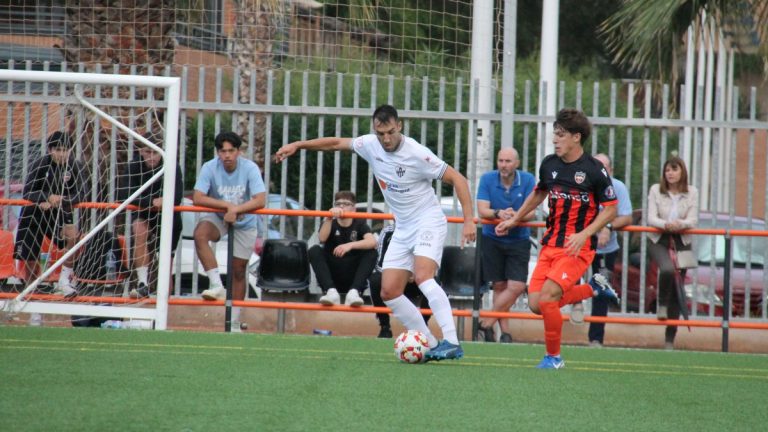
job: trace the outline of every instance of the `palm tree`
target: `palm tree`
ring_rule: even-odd
[[[175,40],[172,34],[176,18],[176,9],[173,0],[66,0],[65,7],[66,32],[62,37],[62,45],[55,45],[62,53],[71,71],[96,72],[111,73],[130,74],[132,66],[138,74],[147,74],[152,67],[154,74],[159,74],[174,61]],[[84,128],[88,133],[84,134],[90,142],[83,143],[83,156],[88,164],[95,156],[99,162],[98,173],[100,188],[99,199],[106,198],[112,178],[108,167],[111,145],[110,132],[90,114],[86,113]],[[134,108],[122,108],[112,115],[126,124],[133,119],[133,129],[141,133],[150,130],[158,130],[162,117],[159,112],[149,116]],[[129,99],[131,90],[135,99],[145,99],[152,96],[157,100],[164,98],[161,89],[150,95],[145,89],[117,87],[118,99]],[[128,159],[126,137],[119,131],[116,140],[118,162]],[[99,97],[113,98],[113,87],[101,86]],[[92,89],[84,89],[85,97],[95,96]],[[98,151],[93,151],[93,142],[99,142]],[[99,123],[100,137],[93,136]]]
[[[290,23],[291,11],[300,2],[305,9],[313,1],[277,0],[235,0],[236,16],[236,23],[229,60],[238,71],[238,101],[243,104],[251,103],[251,91],[252,75],[255,75],[254,103],[267,104],[267,74],[274,66],[274,55],[273,51],[279,31],[286,31],[294,23]],[[266,128],[266,114],[254,114],[253,131],[254,153],[253,160],[263,166],[265,156],[264,151]],[[371,22],[373,15],[372,0],[350,0],[347,7],[351,10],[350,19],[362,22]],[[249,117],[250,113],[235,113],[237,120],[237,132],[242,136],[248,136]],[[322,6],[319,2],[315,6]]]
[[[273,48],[277,31],[277,19],[284,16],[285,3],[280,0],[237,0],[235,4],[236,10],[236,22],[230,55],[230,60],[238,72],[238,101],[243,104],[253,103],[262,104],[267,104],[267,79],[268,71],[273,68],[274,53]],[[254,148],[253,160],[263,167],[265,156],[264,152],[266,128],[266,115],[257,113],[254,117],[253,132]],[[248,135],[249,113],[243,112],[234,113],[237,120],[237,132],[244,137]],[[251,77],[255,74],[255,86],[254,93],[255,101],[251,101]]]
[[[714,21],[716,28],[721,35],[729,35],[749,33],[757,36],[759,40],[759,50],[768,68],[768,0],[625,0],[618,12],[606,20],[601,27],[601,32],[605,39],[614,61],[645,78],[657,79],[676,87],[681,81],[680,75],[683,67],[680,61],[685,52],[685,37],[690,28],[701,28],[703,17]],[[738,38],[730,38],[737,49],[747,48],[739,45]]]

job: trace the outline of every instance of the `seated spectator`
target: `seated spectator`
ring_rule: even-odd
[[[148,297],[150,293],[148,279],[150,264],[157,261],[155,256],[159,249],[161,210],[163,198],[163,178],[161,177],[141,193],[134,203],[141,209],[133,213],[132,231],[133,235],[133,244],[132,263],[137,279],[137,286],[129,292],[132,298],[143,298]],[[162,155],[136,140],[136,157],[131,161],[124,182],[128,184],[124,190],[124,199],[131,195],[159,171],[163,170],[163,162]],[[171,252],[172,258],[181,236],[182,228],[181,214],[177,212],[173,217]],[[183,194],[183,182],[181,168],[177,163],[175,180],[174,205],[180,205]],[[147,133],[143,137],[154,143],[162,143],[162,137]]]
[[[380,232],[378,242],[378,258],[375,269],[370,278],[370,290],[372,302],[374,306],[382,307],[386,306],[381,296],[381,277],[382,265],[384,257],[396,225],[392,224],[387,226]],[[429,303],[426,297],[422,294],[412,275],[405,288],[404,294],[415,304],[420,305],[420,308],[429,308]],[[393,336],[390,324],[390,317],[388,313],[377,313],[376,316],[379,322],[380,330],[377,338],[390,338]],[[423,315],[425,323],[427,323],[431,315]]]
[[[355,212],[356,197],[352,191],[340,191],[335,194],[334,206],[329,210],[333,216],[325,219],[320,228],[318,234],[321,245],[314,245],[308,252],[310,262],[324,295],[320,299],[320,303],[327,305],[336,305],[340,303],[340,293],[346,293],[345,306],[361,306],[364,302],[360,295],[365,289],[376,262],[376,241],[369,226],[361,219],[343,217],[343,212]]]
[[[24,262],[27,283],[37,278],[41,271],[38,260],[44,236],[49,236],[63,252],[74,246],[79,236],[79,231],[74,221],[74,206],[80,202],[88,195],[89,183],[86,169],[81,161],[76,161],[71,151],[74,143],[71,137],[65,132],[58,131],[51,134],[47,139],[47,153],[35,160],[30,164],[23,190],[23,198],[34,203],[23,208],[20,216],[15,245],[14,258]],[[54,294],[70,297],[76,295],[76,291],[71,282],[75,258],[74,254],[64,261]]]
[[[234,132],[224,131],[217,135],[214,142],[217,155],[202,166],[194,187],[193,200],[194,205],[222,210],[222,212],[208,213],[201,216],[194,232],[194,238],[197,255],[208,277],[210,287],[202,292],[202,299],[212,301],[226,299],[227,291],[222,281],[218,263],[210,242],[217,242],[228,233],[230,225],[233,229],[233,247],[232,268],[226,269],[232,276],[232,300],[244,300],[246,291],[246,269],[258,236],[257,221],[258,216],[250,212],[265,207],[267,192],[258,165],[241,155],[242,138]],[[240,323],[240,307],[232,307],[233,329],[245,328],[245,323]]]

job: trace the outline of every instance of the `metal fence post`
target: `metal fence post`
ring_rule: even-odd
[[[231,332],[232,322],[232,312],[233,278],[233,264],[234,242],[234,224],[228,224],[227,260],[226,294],[225,309],[225,332]]]
[[[472,319],[472,341],[477,341],[477,336],[479,328],[479,318],[480,304],[482,296],[481,290],[481,286],[483,282],[482,277],[482,263],[480,247],[481,247],[482,227],[482,220],[480,226],[476,231],[475,264],[474,289]]]
[[[721,325],[722,331],[722,352],[728,352],[729,348],[729,319],[731,311],[731,293],[730,276],[732,264],[732,237],[729,230],[727,229],[724,237],[725,243],[725,259],[723,277],[724,286],[723,311],[723,317]]]

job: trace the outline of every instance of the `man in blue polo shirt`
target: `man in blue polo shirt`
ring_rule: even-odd
[[[530,258],[530,229],[526,227],[513,228],[504,236],[497,236],[493,225],[483,225],[481,248],[483,279],[493,283],[493,311],[508,312],[525,289],[528,273],[528,265]],[[484,174],[480,179],[477,196],[478,214],[481,218],[506,220],[512,218],[535,187],[535,177],[531,174],[517,169],[520,163],[517,151],[513,148],[502,148],[497,155],[497,169]],[[500,343],[512,343],[508,320],[495,318],[483,318],[480,322],[480,330],[479,339],[491,342],[496,341],[492,325],[498,320],[501,331]],[[530,220],[535,216],[532,211],[523,220]]]

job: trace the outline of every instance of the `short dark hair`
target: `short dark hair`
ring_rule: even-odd
[[[399,121],[398,111],[391,105],[385,104],[378,107],[374,112],[372,117],[374,121],[378,121],[380,123],[387,123],[394,119],[395,121]]]
[[[54,148],[58,148],[62,147],[67,149],[71,149],[74,145],[74,141],[68,133],[61,131],[55,131],[47,138],[46,142],[49,149]]]
[[[231,131],[225,131],[221,132],[216,136],[214,145],[217,150],[222,150],[224,142],[229,142],[234,148],[239,149],[242,144],[242,140],[240,136],[236,133]]]
[[[338,191],[335,195],[334,200],[346,199],[352,202],[353,203],[357,203],[356,196],[354,192],[348,190],[344,190],[342,191]]]
[[[591,134],[591,123],[583,112],[579,110],[571,108],[563,108],[558,113],[554,125],[554,129],[561,128],[572,134],[578,133],[582,136],[580,142],[583,145]]]
[[[163,135],[161,131],[155,132],[146,132],[141,136],[159,147],[163,148]],[[139,140],[135,140],[134,143],[135,147],[140,149],[143,148],[148,148],[143,142]]]

